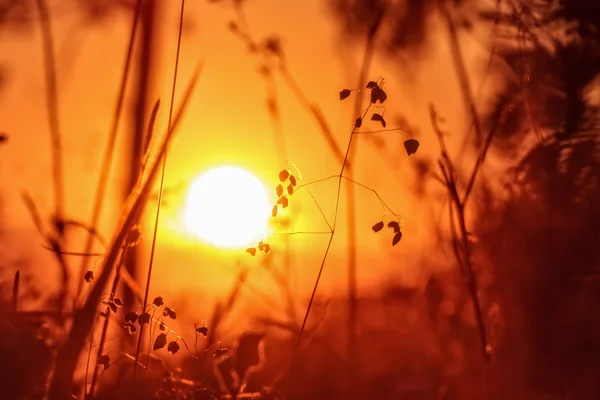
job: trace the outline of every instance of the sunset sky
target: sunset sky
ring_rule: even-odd
[[[184,231],[181,216],[187,188],[194,178],[210,167],[235,164],[252,172],[267,186],[274,189],[281,166],[274,141],[274,133],[265,104],[267,89],[257,70],[259,63],[227,27],[236,14],[229,6],[197,0],[188,0],[185,14],[186,28],[181,50],[179,94],[197,62],[202,61],[206,64],[193,100],[169,154],[166,187],[180,190],[166,195],[158,236],[152,293],[190,292],[200,296],[224,292],[235,278],[240,263],[257,266],[251,281],[255,288],[263,290],[275,285],[261,269],[259,257],[253,258],[241,251],[225,251],[202,244]],[[434,41],[423,62],[405,63],[393,58],[377,56],[371,70],[370,78],[385,77],[388,99],[385,116],[390,127],[398,127],[397,118],[405,117],[422,145],[416,155],[408,157],[401,143],[408,138],[404,133],[391,132],[383,135],[389,160],[383,160],[366,138],[358,137],[354,143],[356,154],[354,179],[376,190],[393,210],[404,217],[403,241],[392,248],[388,232],[375,235],[369,228],[381,218],[381,209],[372,193],[356,187],[359,274],[360,292],[376,288],[381,280],[415,283],[427,271],[417,268],[421,260],[432,257],[425,249],[437,245],[429,222],[440,213],[441,191],[433,181],[427,183],[427,198],[417,198],[413,193],[416,182],[411,163],[435,157],[439,149],[428,120],[428,103],[433,103],[446,120],[446,131],[457,132],[465,128],[461,99],[449,55],[445,31],[434,32]],[[94,26],[84,21],[70,1],[50,1],[57,60],[67,193],[66,208],[70,218],[88,221],[115,100],[129,33],[130,15],[121,12]],[[4,28],[0,34],[0,65],[6,72],[6,84],[0,91],[0,129],[11,137],[7,145],[0,149],[0,184],[3,242],[5,265],[22,260],[29,265],[46,265],[43,271],[32,272],[41,283],[58,275],[50,255],[43,247],[19,195],[23,190],[30,194],[46,217],[53,211],[48,127],[44,96],[43,60],[39,24],[33,24],[31,29],[20,32]],[[355,89],[363,45],[341,36],[339,25],[323,0],[285,1],[258,0],[247,3],[246,12],[253,36],[258,39],[274,34],[281,37],[290,70],[309,100],[321,107],[341,148],[346,147],[352,121],[353,97],[340,104],[338,93],[342,88]],[[307,182],[339,173],[339,167],[312,117],[278,76],[277,87],[288,158],[298,167]],[[156,134],[165,132],[178,25],[179,1],[162,1],[159,13],[159,71],[155,78],[155,98],[162,98]],[[328,239],[327,235],[294,236],[289,240],[294,257],[294,285],[300,296],[308,296]],[[324,277],[323,294],[346,287],[346,229],[343,193],[339,227]],[[298,212],[293,230],[322,231],[325,226],[307,193],[298,194],[291,207]],[[480,90],[479,72],[484,68],[486,57],[484,35],[463,37],[474,89]],[[112,167],[113,202],[106,204],[101,229],[109,238],[119,215],[120,190],[124,177],[118,164]],[[332,217],[336,183],[333,179],[312,189],[325,212]],[[155,204],[150,203],[146,211],[144,251],[148,254]],[[83,236],[72,235],[72,251],[81,251]],[[127,126],[124,121],[120,129],[119,156],[125,155],[123,135]],[[281,258],[282,244],[270,256]],[[131,114],[132,91],[124,120]],[[365,128],[378,126],[370,121]]]

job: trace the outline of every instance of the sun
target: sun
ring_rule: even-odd
[[[266,235],[268,228],[268,222],[271,215],[271,207],[267,190],[258,178],[251,173],[241,168],[232,166],[224,166],[211,169],[199,176],[192,184],[189,190],[185,211],[185,225],[189,231],[203,241],[222,248],[239,248],[253,245],[257,239]]]

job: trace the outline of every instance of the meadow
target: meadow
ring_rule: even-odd
[[[549,399],[596,399],[600,394],[600,289],[598,282],[600,243],[600,5],[585,1],[479,0],[316,0],[276,2],[271,0],[0,0],[0,398],[5,399]]]

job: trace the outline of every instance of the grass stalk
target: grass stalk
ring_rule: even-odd
[[[64,216],[64,185],[62,153],[62,145],[59,112],[59,105],[57,83],[57,75],[54,48],[54,43],[50,21],[50,14],[46,0],[36,0],[36,4],[40,17],[40,25],[42,33],[44,61],[44,67],[46,87],[46,103],[51,141],[52,167],[52,176],[54,187],[54,197],[55,215],[56,221],[60,221]]]
[[[108,179],[114,154],[117,135],[122,113],[125,97],[126,88],[130,72],[137,29],[141,15],[141,8],[144,0],[137,0],[132,23],[128,47],[122,71],[122,75],[110,129],[108,141],[101,166],[99,179],[97,185],[95,197],[93,204],[93,211],[91,221],[88,226],[95,230],[99,222],[105,200],[105,194],[108,183]],[[76,294],[76,298],[78,298],[83,288],[84,281],[83,277],[89,266],[89,257],[83,257],[80,267],[80,275]],[[94,236],[90,233],[88,233],[83,253],[91,253],[94,241]]]
[[[167,163],[167,150],[166,148],[162,160],[161,175],[160,180],[156,213],[155,217],[152,241],[144,296],[143,306],[142,310],[147,310],[151,281],[152,271],[155,253],[158,228],[164,186],[165,174]],[[169,110],[168,125],[170,129],[171,126],[173,113],[174,101],[176,90],[179,65],[181,44],[183,28],[183,20],[185,8],[185,0],[181,0],[179,27],[176,52],[171,95]],[[144,326],[142,325],[140,328],[136,352],[133,374],[135,380],[143,337]]]
[[[156,158],[149,164],[147,177],[139,191],[132,193],[123,213],[121,222],[116,231],[109,250],[103,262],[100,273],[84,305],[74,313],[72,327],[63,346],[59,350],[55,360],[54,373],[49,386],[48,400],[63,400],[71,397],[72,379],[78,360],[86,341],[92,329],[96,314],[96,309],[104,291],[107,282],[113,271],[121,249],[129,232],[139,218],[146,204],[146,200],[151,191],[155,180],[158,174],[162,159],[166,153],[166,149],[176,133],[188,105],[202,69],[203,64],[199,64],[195,70],[183,96],[182,102],[173,119],[171,127],[167,131],[161,143],[158,147]]]

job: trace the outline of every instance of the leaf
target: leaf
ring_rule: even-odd
[[[387,98],[387,94],[380,88],[376,86],[371,91],[371,103],[375,104],[376,102],[383,103],[384,103]]]
[[[286,189],[287,189],[287,193],[290,195],[292,195],[294,193],[294,189],[293,185],[289,184],[291,185],[288,185]]]
[[[127,322],[129,323],[126,323],[122,326],[128,329],[129,334],[135,334],[137,330],[136,326],[134,324]]]
[[[165,322],[161,322],[159,325],[159,330],[164,331],[165,331],[166,327],[164,323]]]
[[[89,283],[94,279],[94,272],[89,270],[85,273],[84,277],[85,281]]]
[[[164,301],[162,297],[161,296],[157,296],[159,297],[154,298],[153,302],[152,304],[156,305],[154,306],[161,307],[163,304],[164,306]]]
[[[105,318],[107,318],[107,313],[103,312],[100,312],[99,315]]]
[[[400,227],[398,222],[396,221],[390,221],[387,226],[391,228],[393,228],[394,232],[397,233],[400,231]]]
[[[285,196],[282,197],[281,196],[277,202],[277,203],[282,205],[283,208],[286,208],[289,204],[289,199]]]
[[[253,256],[257,255],[256,254],[256,248],[254,247],[250,247],[252,248],[248,248],[247,247],[246,252],[252,255]]]
[[[280,171],[278,175],[279,180],[282,182],[286,181],[290,175],[288,171],[284,169],[285,170]]]
[[[416,152],[419,146],[419,142],[415,139],[409,139],[404,142],[404,146],[408,155],[410,156]]]
[[[382,221],[379,222],[372,226],[372,230],[375,232],[378,232],[382,230],[384,226],[384,222]]]
[[[400,231],[398,231],[394,236],[392,240],[392,245],[394,246],[401,240],[402,236],[402,232]]]
[[[377,113],[374,113],[371,118],[372,121],[377,121],[381,122],[381,123],[384,128],[386,127],[386,122],[383,117],[383,116]]]
[[[269,244],[264,244],[263,250],[265,254],[267,254],[270,252],[270,248],[271,249]]]
[[[179,344],[175,341],[173,341],[168,344],[167,350],[173,354],[173,355],[178,352],[180,348]]]
[[[297,185],[297,181],[295,176],[291,175],[290,175],[289,179],[292,186],[296,186]]]
[[[350,96],[351,92],[351,91],[347,89],[344,89],[339,92],[339,97],[340,101],[342,101]]]
[[[109,355],[102,355],[98,357],[96,363],[97,366],[102,366],[104,369],[105,370],[109,368],[110,363],[110,359]]]
[[[117,312],[117,308],[116,304],[112,301],[106,303],[109,307],[112,312],[115,313]]]
[[[377,87],[377,83],[374,81],[369,81],[366,86],[367,89],[372,89],[376,87]]]
[[[176,319],[176,312],[171,308],[170,307],[166,307],[163,313],[164,316],[167,316],[171,318],[172,319]]]
[[[357,129],[361,127],[362,125],[362,118],[360,117],[358,117],[355,122],[355,128]]]
[[[114,304],[118,307],[122,307],[123,306],[123,302],[122,299],[118,298],[114,298],[113,300]]]
[[[276,188],[276,193],[278,197],[281,197],[283,194],[283,187],[280,183]]]
[[[167,343],[167,337],[165,333],[160,333],[156,338],[153,345],[153,350],[155,351],[163,348]]]
[[[208,333],[208,328],[205,326],[200,327],[196,328],[196,332],[204,336],[205,337],[207,337]]]
[[[272,209],[272,217],[276,217],[278,212],[278,206],[276,205],[274,205]]]
[[[141,326],[145,324],[150,322],[151,317],[150,313],[146,312],[140,315],[139,314],[138,321],[139,325]]]
[[[123,317],[124,321],[128,323],[135,323],[138,319],[138,314],[134,311],[128,311],[130,312],[126,312]]]

